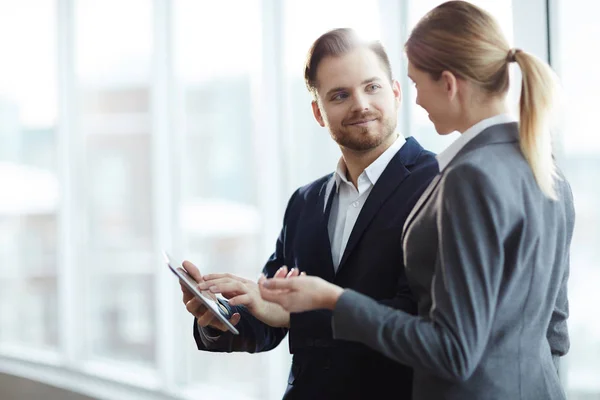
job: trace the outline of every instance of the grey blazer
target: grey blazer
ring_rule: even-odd
[[[346,290],[336,305],[332,322],[335,338],[361,342],[414,369],[413,400],[517,399],[538,400],[566,399],[552,357],[566,354],[569,345],[566,323],[568,308],[566,289],[569,266],[569,250],[574,224],[574,210],[570,187],[563,177],[557,184],[558,201],[549,200],[541,192],[519,147],[517,123],[494,125],[479,134],[462,149],[442,173],[437,176],[417,203],[406,223],[403,243],[407,276],[418,301],[420,316],[413,316],[381,305],[357,292]]]

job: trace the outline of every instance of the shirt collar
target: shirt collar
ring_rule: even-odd
[[[505,123],[516,122],[516,118],[509,114],[500,114],[495,116],[485,119],[477,123],[468,129],[453,142],[443,151],[436,156],[439,166],[439,171],[442,172],[465,145],[483,131],[491,126]]]
[[[370,182],[374,186],[389,163],[400,149],[406,142],[405,138],[400,133],[397,138],[391,146],[387,149],[360,174],[359,178],[364,175]],[[337,165],[336,171],[334,175],[337,189],[339,192],[339,188],[342,181],[351,185],[353,183],[347,179],[347,168],[343,157],[341,157]]]

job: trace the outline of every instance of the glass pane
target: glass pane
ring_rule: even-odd
[[[565,172],[572,186],[576,210],[576,225],[571,251],[571,274],[569,284],[569,295],[570,307],[569,330],[571,338],[571,347],[566,360],[566,375],[568,399],[583,400],[600,398],[600,324],[594,316],[598,312],[594,309],[600,302],[598,287],[600,280],[600,269],[598,263],[600,256],[600,188],[598,177],[600,173],[600,136],[595,134],[598,97],[600,82],[596,66],[600,59],[597,51],[590,51],[589,45],[591,38],[600,38],[600,27],[596,17],[600,9],[600,4],[583,0],[561,2],[560,12],[556,13],[559,24],[558,50],[555,56],[563,88],[565,112],[564,128],[560,139],[563,145]]]
[[[151,0],[108,1],[78,0],[76,4],[75,52],[78,105],[78,125],[85,157],[84,167],[81,173],[82,195],[85,211],[83,248],[81,254],[84,260],[88,296],[86,314],[90,316],[89,350],[92,355],[147,364],[155,363],[155,319],[152,306],[156,291],[153,284],[153,229],[151,171],[151,129],[150,98],[153,13]]]
[[[411,106],[411,120],[410,135],[415,137],[423,146],[429,150],[439,153],[443,150],[458,137],[459,133],[456,132],[448,135],[442,136],[437,133],[425,110],[416,104],[416,91],[413,85],[408,84],[409,92],[405,99]],[[512,0],[470,0],[470,2],[488,11],[498,22],[509,43],[513,43]],[[409,5],[408,34],[412,30],[419,20],[429,11],[435,7],[445,2],[444,0],[410,0]],[[519,85],[512,84],[508,95],[511,102],[512,111],[516,114],[517,106],[517,98],[519,90]],[[511,82],[521,78],[515,74],[515,68],[511,67]]]
[[[308,0],[304,1],[286,0],[284,4],[285,15],[283,24],[285,73],[287,97],[289,104],[287,110],[288,114],[284,124],[286,130],[283,134],[288,136],[290,152],[289,156],[290,176],[286,193],[335,170],[340,154],[339,146],[331,139],[328,129],[320,127],[314,118],[311,108],[312,97],[306,87],[304,80],[304,64],[309,48],[316,39],[328,30],[345,27],[352,28],[365,38],[372,39],[380,39],[381,35],[379,12],[380,0]],[[367,9],[369,16],[364,16]],[[391,60],[393,64],[399,60]]]
[[[24,1],[0,3],[0,52],[2,56],[2,72],[0,76],[0,185],[4,189],[0,201],[0,342],[21,343],[37,347],[56,347],[58,343],[57,272],[57,223],[60,189],[57,174],[56,145],[57,94],[55,2],[50,0],[28,0]]]
[[[174,49],[178,107],[179,112],[177,124],[182,130],[180,170],[182,181],[179,209],[185,257],[195,261],[202,273],[217,272],[229,272],[250,278],[257,276],[265,260],[260,251],[261,237],[261,218],[257,205],[257,171],[254,146],[256,134],[253,130],[252,76],[260,66],[261,43],[260,4],[257,0],[239,0],[231,2],[199,2],[195,0],[179,0],[174,3]],[[230,354],[226,355],[195,351],[189,314],[179,320],[181,332],[185,333],[186,347],[185,356],[188,378],[183,384],[199,383],[218,386],[253,398],[264,398],[265,378],[263,371],[264,355]],[[230,377],[233,372],[237,376],[235,387],[230,386]],[[225,25],[221,16],[227,16]]]

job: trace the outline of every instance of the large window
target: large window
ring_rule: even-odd
[[[260,174],[257,157],[261,150],[268,154],[272,149],[256,149],[256,137],[261,134],[255,130],[253,120],[256,96],[255,82],[261,65],[261,10],[259,1],[240,0],[232,2],[200,2],[193,0],[179,0],[173,3],[173,38],[176,111],[175,109],[175,153],[181,155],[176,161],[175,176],[179,176],[178,195],[176,201],[177,216],[181,230],[175,235],[182,240],[174,245],[187,258],[196,263],[202,273],[229,272],[255,280],[268,256],[261,249],[263,217],[258,197]],[[180,383],[191,385],[212,385],[227,389],[233,370],[236,376],[236,386],[228,393],[241,393],[254,398],[265,398],[268,388],[265,373],[267,358],[263,355],[251,356],[241,353],[226,355],[195,351],[195,344],[191,335],[192,320],[186,311],[178,322],[180,331],[185,333],[185,361],[187,378]],[[226,24],[219,16],[228,15]],[[236,9],[236,13],[228,14],[231,7]]]
[[[151,0],[111,1],[78,0],[75,4],[75,60],[77,108],[76,126],[85,160],[78,175],[82,198],[81,235],[77,257],[85,267],[77,276],[84,282],[86,305],[82,313],[95,316],[86,320],[86,336],[91,356],[153,364],[155,360],[154,311],[149,307],[156,295],[153,285],[153,247],[150,145],[152,133],[150,107],[152,36],[152,4]]]
[[[56,155],[57,93],[56,60],[56,18],[53,0],[27,0],[18,2],[0,2],[0,52],[2,59],[0,78],[0,186],[2,190],[0,197],[0,343],[52,349],[58,346],[58,324],[57,267],[58,248],[57,244],[60,191]]]

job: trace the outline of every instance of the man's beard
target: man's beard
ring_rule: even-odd
[[[379,118],[380,124],[376,127],[362,127],[350,126],[342,124],[338,129],[330,129],[331,136],[339,145],[354,151],[365,151],[370,150],[379,146],[394,133],[397,123],[396,119],[390,118],[383,120]],[[363,116],[352,119],[355,121],[363,119],[370,119],[373,117]],[[377,132],[373,130],[379,128]]]

